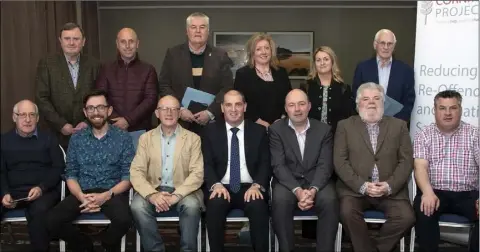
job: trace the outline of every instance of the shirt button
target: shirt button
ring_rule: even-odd
[[[318,107],[318,110],[321,111],[321,107]]]
[[[169,157],[169,155],[166,156]]]
[[[330,111],[331,111],[331,109],[327,110]]]
[[[331,97],[327,97],[330,99],[331,99]]]
[[[322,95],[320,95],[319,98],[322,98]]]

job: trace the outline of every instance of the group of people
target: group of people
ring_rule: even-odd
[[[193,13],[186,20],[187,42],[168,49],[158,78],[154,67],[138,58],[139,40],[134,30],[127,28],[120,30],[116,38],[118,59],[102,66],[94,59],[80,53],[85,41],[82,29],[74,23],[67,23],[58,35],[64,54],[49,56],[39,62],[36,84],[36,103],[24,99],[13,107],[13,119],[17,127],[1,137],[1,188],[2,212],[24,207],[33,251],[48,251],[50,239],[63,239],[76,251],[93,251],[92,239],[81,232],[71,223],[82,213],[102,212],[112,223],[101,235],[102,244],[106,251],[119,251],[121,239],[134,223],[139,234],[144,251],[165,251],[165,246],[157,229],[156,215],[173,209],[179,213],[180,246],[183,251],[196,251],[200,218],[204,211],[211,251],[223,251],[226,217],[231,209],[242,209],[249,220],[252,245],[255,251],[268,251],[268,234],[270,217],[282,251],[293,251],[295,247],[293,217],[295,210],[313,210],[317,217],[317,251],[333,251],[339,221],[344,226],[355,251],[392,251],[406,231],[416,224],[419,250],[437,252],[440,234],[438,220],[442,213],[461,214],[476,224],[473,230],[478,231],[478,172],[480,163],[480,144],[478,128],[461,121],[462,99],[458,92],[446,90],[435,95],[435,122],[419,131],[412,146],[408,124],[415,99],[413,69],[392,57],[397,38],[390,30],[380,30],[373,40],[376,57],[358,64],[352,86],[344,83],[336,55],[331,48],[324,46],[315,51],[308,81],[299,89],[292,89],[286,70],[278,65],[275,42],[263,32],[253,35],[246,45],[248,60],[246,66],[238,70],[233,81],[230,58],[224,50],[208,45],[209,17],[202,13]],[[192,111],[180,103],[188,86],[215,95],[215,100],[204,110]],[[375,243],[370,240],[363,214],[366,209],[377,209],[385,212],[386,220]],[[404,106],[394,117],[383,114],[386,95]],[[409,201],[408,184],[413,169],[420,190],[412,206]],[[70,194],[60,201],[60,182],[65,181]],[[41,115],[53,133],[36,128]],[[472,250],[478,252],[478,232],[471,236]],[[152,130],[153,112],[160,123]],[[130,204],[129,191],[132,186],[135,193]],[[59,145],[67,150],[65,162]]]

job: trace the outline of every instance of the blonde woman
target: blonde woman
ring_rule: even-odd
[[[246,118],[266,127],[282,117],[285,112],[284,107],[284,100],[286,96],[291,89],[290,81],[286,70],[278,65],[278,60],[276,56],[276,45],[271,36],[264,33],[256,33],[251,37],[247,43],[246,48],[248,60],[247,65],[237,70],[234,84],[234,88],[244,94],[247,103]]]
[[[312,107],[308,116],[328,124],[332,127],[332,132],[335,133],[336,128],[338,121],[345,119],[351,116],[353,112],[353,105],[351,87],[343,82],[336,55],[330,47],[322,46],[315,50],[313,56],[313,60],[307,82],[304,88],[308,95]]]

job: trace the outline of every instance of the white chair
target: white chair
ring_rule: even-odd
[[[157,222],[179,222],[179,215],[176,209],[172,209],[166,212],[164,212],[158,213],[156,219]],[[202,252],[201,247],[201,224],[202,222],[200,218],[198,233],[197,236],[197,250]],[[136,232],[136,251],[139,252],[141,251],[141,245],[140,236],[137,230]]]
[[[466,228],[468,228],[470,232],[473,226],[472,222],[470,222],[467,218],[460,215],[452,214],[442,214],[439,219],[439,226],[442,227]],[[415,229],[413,226],[410,241],[410,252],[414,252],[415,246]],[[412,184],[413,198],[414,200],[417,193],[417,187],[414,175],[412,172]]]
[[[72,222],[75,224],[98,224],[107,225],[111,223],[109,219],[103,214],[103,213],[100,212],[96,213],[84,213],[79,216],[75,221]],[[66,191],[66,185],[65,181],[62,180],[61,189],[61,199],[62,201],[65,197]],[[121,251],[123,252],[125,251],[126,243],[126,236],[122,236],[121,247]],[[65,252],[66,248],[65,241],[61,240],[60,240],[59,244],[60,250],[61,252]],[[132,197],[132,190],[131,188],[129,194],[130,198],[129,201],[131,201]],[[61,149],[64,155],[65,160],[66,158],[66,154],[63,148],[60,146]]]
[[[232,209],[228,214],[226,220],[227,224],[229,222],[247,222],[249,221],[248,217],[246,217],[243,210],[237,209]],[[206,229],[206,251],[210,251],[209,241],[208,236],[208,229]],[[269,247],[268,251],[271,251],[271,224],[270,222],[269,229]]]

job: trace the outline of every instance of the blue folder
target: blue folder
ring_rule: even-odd
[[[187,87],[181,103],[182,103],[182,107],[188,108],[190,104],[191,100],[199,103],[206,104],[208,106],[214,101],[215,97],[215,95],[202,91],[193,88]]]

